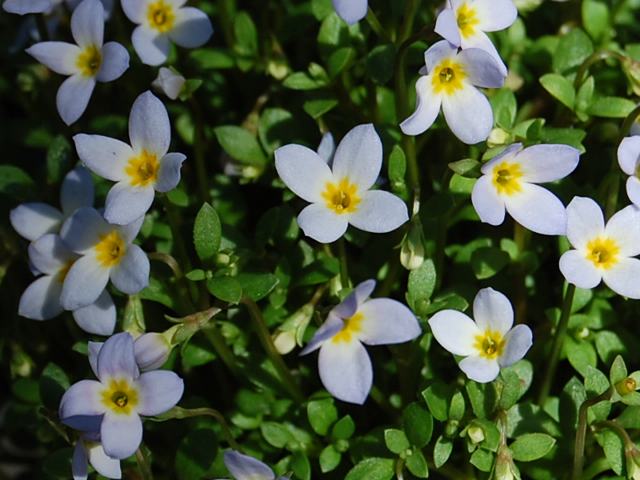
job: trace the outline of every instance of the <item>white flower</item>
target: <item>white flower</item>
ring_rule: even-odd
[[[79,257],[66,247],[59,236],[55,234],[45,234],[30,244],[29,249],[29,258],[34,269],[42,275],[29,285],[20,298],[18,313],[22,316],[35,320],[48,320],[60,314],[64,309],[61,303],[61,296],[63,287],[67,274],[74,263]],[[73,311],[73,317],[79,327],[89,333],[101,335],[109,335],[113,332],[116,321],[116,308],[110,295],[105,289],[94,302]]]
[[[513,144],[484,165],[481,170],[483,174],[474,185],[472,193],[472,203],[481,220],[492,225],[499,225],[504,222],[505,210],[519,223],[526,228],[537,233],[549,235],[564,235],[566,230],[566,213],[564,205],[554,194],[535,184],[550,182],[566,177],[577,167],[580,154],[578,150],[566,145],[536,145],[523,149],[522,144]]]
[[[162,67],[159,70],[157,78],[152,83],[153,87],[162,92],[169,98],[173,100],[177,99],[181,92],[186,79],[176,71],[170,68]]]
[[[323,134],[321,141],[316,151],[319,157],[321,158],[330,166],[332,165],[336,147],[335,142],[333,136],[330,132],[326,132],[328,133]]]
[[[53,4],[52,0],[5,0],[2,6],[6,12],[21,15],[36,13],[42,13],[47,12],[52,8]]]
[[[21,204],[10,212],[10,221],[17,233],[27,240],[34,241],[47,233],[58,233],[64,221],[79,208],[93,205],[94,195],[94,185],[90,174],[84,167],[78,166],[67,174],[62,183],[60,195],[61,211],[48,204],[38,202]]]
[[[486,140],[493,126],[493,113],[489,101],[476,87],[496,88],[502,86],[505,78],[496,61],[484,50],[474,48],[460,51],[445,39],[435,44],[425,52],[426,75],[421,76],[416,83],[417,101],[416,111],[399,126],[406,135],[418,135],[427,130],[435,121],[441,106],[446,120],[453,133],[462,141],[468,144],[473,144]]]
[[[341,18],[350,25],[354,24],[366,17],[368,9],[368,0],[332,0],[334,8],[339,17]]]
[[[560,257],[560,269],[566,280],[580,288],[588,289],[595,288],[602,280],[614,292],[629,298],[640,299],[640,260],[634,257],[640,254],[640,210],[632,204],[613,215],[605,225],[602,211],[593,199],[582,197],[575,197],[567,207],[567,236],[574,249],[566,252]]]
[[[208,41],[213,32],[211,22],[205,13],[198,9],[191,7],[182,7],[187,0],[122,0],[121,4],[125,14],[132,22],[140,25],[133,31],[132,42],[135,50],[143,63],[150,65],[159,65],[165,62],[168,56],[171,41],[182,47],[189,48],[199,47]]]
[[[348,297],[330,311],[327,319],[300,354],[304,355],[319,349],[318,367],[321,380],[326,389],[336,398],[350,403],[363,404],[371,388],[373,376],[371,361],[363,344],[372,345],[383,345],[407,342],[419,336],[421,331],[418,321],[410,310],[399,302],[386,298],[368,299],[375,287],[375,280],[368,280],[358,285]]]
[[[245,455],[233,450],[224,451],[224,463],[234,480],[275,480],[276,477],[272,469],[260,461],[252,457]],[[278,480],[287,480],[286,477],[278,477]]]
[[[490,382],[497,377],[501,368],[511,365],[524,357],[532,344],[532,332],[528,326],[521,324],[512,328],[514,317],[512,306],[506,296],[490,288],[484,288],[478,292],[474,300],[473,309],[475,321],[461,312],[454,310],[444,310],[435,314],[428,322],[435,338],[441,346],[452,354],[466,357],[458,364],[462,371],[472,380],[482,383]]]
[[[402,200],[388,192],[370,189],[374,184],[380,172],[383,154],[381,142],[372,124],[356,126],[345,136],[336,149],[331,169],[317,153],[304,146],[292,144],[281,147],[275,153],[277,173],[290,190],[311,204],[301,211],[297,220],[299,225],[306,235],[322,243],[330,243],[341,237],[346,231],[348,224],[365,231],[377,233],[389,232],[397,228],[408,220],[407,208]]]
[[[512,0],[448,0],[445,8],[439,15],[436,21],[435,31],[455,46],[465,49],[470,48],[479,48],[489,53],[499,65],[503,75],[507,75],[507,69],[495,47],[485,32],[491,32],[506,29],[515,22],[518,12]]]
[[[71,266],[65,278],[61,295],[61,304],[65,309],[74,310],[95,302],[104,290],[110,278],[116,288],[126,294],[136,294],[148,285],[150,268],[148,258],[142,249],[132,243],[142,225],[143,217],[131,224],[123,226],[108,224],[97,211],[91,208],[81,208],[62,225],[61,238],[72,251],[82,256]]]
[[[186,157],[180,153],[168,153],[171,137],[171,127],[166,109],[160,100],[148,91],[140,95],[133,104],[129,119],[129,134],[131,146],[121,141],[100,135],[77,134],[73,137],[78,155],[85,165],[95,173],[105,178],[117,182],[107,194],[104,217],[110,223],[121,225],[129,224],[145,214],[152,204],[156,191],[166,192],[176,187],[180,180],[180,168]]]
[[[59,88],[56,99],[57,108],[62,120],[68,125],[74,123],[85,111],[97,81],[108,82],[118,79],[129,67],[129,54],[123,46],[115,42],[103,43],[105,12],[103,5],[99,0],[84,0],[74,11],[71,18],[71,30],[76,44],[55,41],[37,43],[25,51],[56,73],[69,76]]]
[[[74,480],[86,480],[88,477],[88,467],[89,463],[101,476],[111,479],[119,479],[122,477],[120,465],[120,460],[109,457],[105,452],[100,442],[98,433],[83,433],[77,441],[74,450],[72,460],[72,474]]]
[[[619,165],[625,174],[629,175],[626,184],[626,190],[629,198],[636,206],[640,206],[640,180],[638,176],[640,175],[640,135],[635,135],[630,137],[624,138],[620,144],[617,152]]]

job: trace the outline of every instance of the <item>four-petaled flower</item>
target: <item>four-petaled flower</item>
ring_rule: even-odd
[[[109,337],[100,350],[94,370],[97,380],[83,380],[72,385],[63,395],[59,410],[59,416],[62,422],[74,428],[98,417],[100,438],[104,451],[109,457],[117,459],[127,458],[135,452],[142,439],[142,422],[140,416],[156,416],[174,407],[183,395],[183,380],[172,371],[156,370],[140,374],[135,358],[133,338],[126,332]]]
[[[367,15],[368,5],[368,0],[332,0],[333,5],[336,12],[340,18],[350,25],[352,25],[363,19]]]
[[[566,211],[562,202],[553,193],[535,184],[550,182],[566,177],[577,167],[580,154],[578,150],[566,145],[536,145],[523,149],[522,144],[513,144],[484,165],[481,170],[483,174],[474,185],[472,192],[472,203],[481,220],[492,225],[499,225],[504,222],[505,210],[519,223],[526,228],[537,233],[549,235],[564,235],[566,230]]]
[[[640,260],[634,257],[640,254],[640,210],[632,205],[621,210],[612,216],[606,224],[601,209],[593,199],[582,197],[575,197],[567,207],[567,236],[574,249],[566,252],[561,256],[559,265],[562,273],[568,282],[580,288],[588,289],[595,288],[602,280],[614,292],[629,298],[640,299]]]
[[[213,33],[212,25],[207,15],[199,9],[191,7],[183,7],[187,0],[122,0],[121,4],[124,12],[131,21],[139,25],[133,32],[132,37],[133,47],[143,63],[150,65],[160,65],[167,60],[171,41],[182,47],[189,48],[196,48],[207,42]]]
[[[148,91],[140,95],[133,104],[129,119],[129,134],[131,146],[121,141],[100,135],[77,134],[73,137],[79,157],[92,171],[103,177],[117,182],[107,194],[104,217],[108,222],[120,225],[128,224],[144,215],[153,202],[155,191],[166,192],[176,187],[180,180],[180,168],[186,157],[180,153],[168,153],[171,137],[171,127],[166,109],[160,100]]]
[[[233,450],[224,451],[224,462],[226,467],[234,480],[277,480],[273,470],[262,462],[250,456],[242,454]],[[278,477],[278,480],[287,480],[287,477]]]
[[[304,146],[292,144],[281,147],[275,153],[277,172],[282,180],[294,193],[310,203],[298,216],[298,223],[306,235],[322,243],[334,242],[344,234],[349,224],[368,232],[381,233],[393,231],[409,219],[405,203],[399,198],[388,192],[377,190],[370,190],[378,177],[382,164],[382,144],[372,124],[356,126],[345,136],[336,149],[331,168],[327,165],[326,160],[310,149]]]
[[[129,67],[129,56],[127,51],[121,44],[114,42],[103,43],[105,12],[103,5],[99,0],[84,0],[74,11],[71,17],[71,31],[76,44],[53,41],[37,43],[25,51],[56,73],[70,76],[59,88],[56,100],[58,111],[63,121],[68,125],[74,123],[85,111],[97,81],[108,82],[118,79]]]
[[[473,144],[486,140],[493,126],[493,113],[489,101],[476,87],[498,88],[502,86],[505,78],[497,62],[484,50],[472,48],[458,52],[458,48],[445,40],[435,43],[425,52],[426,74],[421,76],[416,83],[417,103],[415,112],[399,126],[406,135],[418,135],[427,130],[435,121],[441,106],[447,123],[454,134],[464,143]]]
[[[618,148],[617,155],[619,164],[624,173],[629,175],[626,184],[626,191],[629,198],[633,204],[640,207],[640,135],[634,135],[623,139]]]
[[[419,336],[421,331],[418,321],[411,311],[398,301],[386,298],[368,299],[375,287],[375,280],[369,280],[359,284],[345,300],[331,310],[327,319],[300,354],[304,355],[320,349],[318,360],[319,375],[324,386],[334,397],[350,403],[363,404],[372,386],[373,374],[371,361],[363,344],[370,345],[383,345],[407,342]]]
[[[454,310],[444,310],[435,314],[428,322],[435,338],[440,345],[452,354],[466,357],[458,363],[462,371],[472,380],[482,383],[493,381],[498,375],[501,368],[511,365],[524,357],[532,344],[532,332],[528,326],[521,324],[512,328],[514,317],[512,306],[506,296],[490,288],[484,288],[477,293],[473,305],[474,320],[461,312]]]

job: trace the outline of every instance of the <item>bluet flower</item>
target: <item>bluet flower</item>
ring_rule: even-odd
[[[350,25],[354,24],[366,17],[368,9],[368,0],[332,0],[334,9],[340,18]]]
[[[224,462],[231,475],[234,480],[277,480],[273,470],[262,462],[250,456],[242,454],[233,450],[224,451]],[[287,480],[286,477],[278,477],[278,480]]]
[[[629,176],[626,182],[626,191],[629,198],[633,204],[640,207],[640,135],[633,135],[622,140],[618,148],[617,155],[619,164],[623,172]]]

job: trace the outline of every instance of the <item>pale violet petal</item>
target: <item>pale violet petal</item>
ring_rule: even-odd
[[[129,120],[129,134],[132,147],[135,153],[139,153],[144,150],[149,153],[155,154],[159,160],[167,153],[171,138],[171,127],[167,111],[163,103],[155,96],[150,91],[146,91],[137,97],[131,109]]]
[[[518,12],[512,0],[475,0],[473,3],[479,21],[478,28],[484,31],[497,31],[505,29],[511,26],[516,20]]]
[[[437,313],[430,318],[428,322],[435,338],[441,346],[451,353],[465,356],[474,354],[476,351],[474,344],[476,337],[481,334],[480,330],[474,321],[466,315],[461,312],[454,310],[444,310]]]
[[[522,359],[530,348],[533,342],[531,329],[527,326],[523,324],[519,324],[506,334],[504,338],[505,343],[504,350],[498,360],[499,365],[502,367],[507,367]]]
[[[86,480],[88,476],[88,462],[87,453],[85,450],[82,439],[78,439],[75,445],[72,458],[72,474],[73,480]]]
[[[442,100],[442,107],[444,115],[448,125],[456,137],[466,144],[475,144],[486,140],[493,126],[493,113],[489,101],[479,90],[467,83],[461,89],[449,95],[443,95]]]
[[[137,293],[146,287],[149,282],[149,275],[150,267],[148,257],[140,247],[132,244],[127,247],[127,252],[118,265],[112,268],[110,276],[114,286],[124,293],[129,294],[133,294]]]
[[[294,144],[290,144],[279,148],[275,152],[275,165],[278,174],[287,187],[297,195],[308,202],[324,202],[322,195],[326,185],[334,182],[334,177],[328,165],[317,153],[306,147]]]
[[[343,215],[337,214],[331,211],[323,204],[315,203],[308,206],[301,211],[297,218],[298,225],[303,230],[304,234],[321,243],[331,243],[337,240],[344,235],[348,226],[348,219]]]
[[[204,45],[211,37],[213,33],[213,28],[209,17],[202,11],[196,8],[190,7],[185,7],[177,9],[175,24],[172,30],[168,32],[169,38],[178,45],[185,48],[195,48]]]
[[[148,0],[121,0],[121,5],[124,12],[128,19],[134,23],[139,24],[144,21],[147,10]]]
[[[129,161],[135,154],[130,146],[119,140],[100,135],[77,134],[73,138],[78,155],[81,161],[91,170],[98,175],[112,181],[120,181],[126,178],[125,168]]]
[[[138,414],[146,416],[153,416],[162,414],[175,406],[181,399],[184,389],[184,382],[176,373],[166,370],[155,370],[141,374],[137,381],[137,385],[139,389],[140,402],[137,408]]]
[[[365,191],[362,196],[361,201],[357,208],[351,215],[349,219],[349,223],[359,229],[364,231],[376,233],[386,233],[394,230],[409,220],[407,207],[404,201],[389,192],[379,190]]]
[[[590,198],[584,197],[574,197],[566,208],[567,216],[567,230],[566,235],[573,246],[580,250],[586,248],[587,243],[594,238],[603,235],[605,228],[604,217],[601,209],[595,201]]]
[[[98,371],[97,367],[98,363],[98,356],[101,349],[105,342],[97,342],[89,341],[87,345],[88,351],[88,360],[93,373],[97,379],[98,375]]]
[[[628,197],[632,203],[636,205],[636,206],[640,206],[640,179],[635,176],[631,176],[627,178],[626,186],[626,190]]]
[[[481,331],[485,331],[489,330],[498,332],[503,336],[511,329],[514,319],[514,312],[511,303],[505,295],[491,288],[483,288],[477,294],[473,303],[473,313],[475,322]]]
[[[98,377],[103,383],[114,377],[116,378],[135,379],[139,378],[139,369],[136,362],[134,352],[134,342],[132,336],[126,332],[122,332],[109,337],[104,343],[100,349],[97,363]]]
[[[64,281],[61,296],[61,304],[67,310],[76,310],[94,303],[98,298],[105,288],[109,279],[109,269],[102,266],[98,263],[94,256],[88,255],[77,260],[69,270]]]
[[[336,315],[330,312],[326,320],[315,333],[312,338],[299,355],[305,355],[311,353],[321,347],[322,344],[331,338],[343,328],[344,328],[344,321]]]
[[[106,221],[112,224],[121,225],[126,225],[141,217],[148,211],[152,204],[155,196],[155,192],[152,185],[148,185],[143,187],[133,186],[126,181],[122,181],[115,184],[108,193],[105,202],[105,211],[104,216]]]
[[[2,6],[6,12],[14,14],[23,15],[33,13],[43,13],[49,11],[51,8],[52,4],[51,0],[5,0]]]
[[[480,383],[487,383],[493,381],[498,376],[500,367],[497,360],[484,358],[479,356],[470,356],[460,361],[459,366],[461,369],[467,376],[470,379]]]
[[[373,279],[369,279],[358,284],[348,296],[339,304],[332,309],[331,313],[343,319],[347,319],[353,316],[356,312],[359,306],[363,304],[370,296],[374,290],[377,282]]]
[[[152,83],[152,87],[153,87],[163,93],[169,98],[173,100],[177,99],[182,91],[184,85],[186,81],[184,77],[173,70],[162,66],[159,70],[157,78]]]
[[[105,453],[101,443],[94,443],[87,445],[88,461],[96,471],[96,472],[105,477],[111,479],[120,479],[122,475],[121,472],[120,461],[110,457]]]
[[[63,216],[61,212],[52,206],[42,203],[24,203],[11,210],[10,215],[10,221],[13,227],[19,235],[28,240],[32,241],[36,240],[46,233],[54,233],[60,230]]]
[[[618,148],[617,153],[618,162],[623,172],[629,175],[635,175],[639,159],[640,161],[640,136],[630,136],[632,137],[627,137],[622,140]]]
[[[86,109],[92,94],[96,82],[93,77],[86,77],[76,74],[66,79],[61,85],[58,90],[56,98],[56,105],[61,118],[66,125],[70,125],[80,118]]]
[[[83,432],[82,436],[97,440],[99,436],[99,430],[103,415],[99,414],[100,415],[79,415],[68,417],[64,419],[61,419],[63,424],[75,430]]]
[[[77,325],[86,332],[91,334],[107,336],[112,334],[115,328],[116,322],[116,309],[112,299],[106,288],[100,295],[96,301],[88,306],[77,309],[72,312],[73,317]]]
[[[82,380],[72,385],[63,395],[60,403],[59,412],[59,416],[62,421],[74,417],[82,417],[102,415],[106,409],[100,399],[102,390],[104,388],[100,382],[93,380]]]
[[[367,301],[358,308],[358,313],[363,315],[357,335],[362,342],[369,345],[381,345],[403,343],[417,338],[421,333],[421,329],[415,316],[410,309],[398,301],[386,298],[375,298]]]
[[[140,25],[133,31],[132,38],[132,42],[135,50],[141,61],[145,64],[153,66],[160,65],[166,61],[169,53],[170,45],[168,36],[164,34],[159,34],[144,26]]]
[[[520,191],[511,195],[502,195],[508,213],[519,223],[527,229],[540,234],[549,235],[565,235],[566,231],[567,219],[566,209],[562,203],[552,192],[538,185],[522,182]]]
[[[85,254],[92,250],[95,245],[99,242],[101,236],[108,234],[111,229],[97,210],[90,207],[81,207],[70,217],[65,221],[60,231],[60,235],[65,244],[73,251],[81,254]]]
[[[337,181],[347,178],[350,183],[354,183],[362,190],[368,190],[375,182],[379,175],[382,164],[383,150],[381,140],[372,124],[363,124],[355,127],[348,132],[338,145],[335,152],[332,167],[333,175]]]
[[[102,62],[99,70],[96,76],[96,80],[100,82],[110,82],[119,78],[129,67],[129,55],[126,49],[120,44],[116,42],[107,42],[102,48]]]
[[[461,37],[456,18],[455,12],[450,8],[446,8],[441,11],[436,20],[435,28],[434,31],[455,46],[460,46],[461,42]]]
[[[622,258],[613,266],[609,269],[603,270],[602,275],[604,283],[612,290],[618,294],[633,299],[640,299],[640,265],[640,260],[636,258]]]
[[[234,479],[241,480],[257,479],[272,480],[275,478],[273,471],[266,465],[260,461],[252,457],[245,455],[233,450],[224,451],[224,464]]]
[[[26,50],[27,53],[35,58],[39,62],[58,74],[67,75],[71,75],[76,74],[79,70],[76,63],[78,56],[81,52],[80,48],[76,45],[64,42],[50,41],[35,44]]]
[[[47,320],[53,318],[61,313],[63,309],[60,303],[60,296],[62,285],[56,276],[44,275],[32,282],[23,293],[19,301],[18,315],[34,320]]]
[[[505,217],[505,206],[504,201],[498,193],[492,183],[492,177],[489,175],[482,175],[473,186],[471,198],[473,206],[481,221],[496,226],[502,224]]]
[[[364,403],[372,386],[373,374],[371,361],[364,347],[357,339],[350,341],[329,341],[324,343],[320,349],[318,360],[319,375],[324,386],[335,398],[343,401],[360,405]]]
[[[143,429],[141,420],[137,413],[133,412],[128,415],[107,412],[104,417],[101,427],[100,434],[103,448],[107,456],[116,459],[124,459],[134,454],[138,448],[142,440]]]
[[[502,163],[506,160],[510,160],[509,164],[515,162],[513,160],[517,153],[522,150],[523,146],[521,143],[514,143],[504,148],[499,154],[495,156],[490,160],[482,165],[481,170],[482,174],[488,175],[492,173],[495,166]]]
[[[158,172],[158,176],[155,185],[155,190],[159,192],[167,192],[174,189],[179,184],[181,176],[180,171],[182,164],[187,158],[184,154],[178,153],[168,153],[161,158]]]
[[[335,143],[333,135],[329,131],[323,135],[320,143],[317,150],[317,153],[321,159],[325,161],[328,165],[332,165],[333,158],[335,151]]]
[[[576,250],[569,250],[560,257],[559,264],[560,271],[568,282],[575,285],[580,288],[585,289],[595,288],[602,281],[602,273],[598,268],[581,253]]]
[[[164,333],[148,332],[137,337],[134,343],[134,352],[137,363],[141,371],[146,371],[155,370],[161,367],[167,360],[172,349],[170,340],[166,339]]]
[[[71,32],[76,43],[82,48],[92,46],[101,47],[103,43],[105,16],[105,12],[102,3],[98,0],[83,0],[75,9],[71,17]]]
[[[605,227],[605,235],[612,238],[616,243],[619,248],[619,255],[626,257],[633,257],[640,254],[640,209],[634,205],[629,205],[616,213],[610,218]]]
[[[550,182],[564,178],[574,171],[578,164],[580,157],[580,152],[573,147],[566,145],[543,144],[541,145],[536,145],[526,148],[516,155],[516,160],[520,165],[522,169],[522,180],[526,182],[537,183],[543,183]]]
[[[352,25],[363,19],[367,14],[368,4],[368,0],[332,0],[334,8],[339,17],[343,19],[348,25]]]
[[[79,207],[92,207],[94,199],[94,185],[91,175],[87,169],[81,166],[77,166],[66,175],[63,181],[61,189],[60,200],[61,206],[65,216],[71,216]]]
[[[138,234],[141,227],[144,221],[144,215],[129,224],[120,226],[117,227],[119,231],[125,240],[126,243],[131,243],[135,239]]]
[[[425,64],[430,74],[433,70],[443,59],[455,56],[457,52],[457,47],[445,39],[434,44],[427,50],[426,50],[424,55],[425,59]]]
[[[28,249],[29,259],[31,263],[39,272],[50,275],[54,275],[59,274],[60,270],[67,266],[79,257],[68,249],[59,235],[53,234],[45,234],[30,244]]]
[[[469,82],[476,86],[486,88],[498,88],[504,85],[506,74],[506,70],[488,53],[484,50],[477,48],[468,48],[461,51],[457,57],[462,63]]]
[[[439,112],[442,101],[442,97],[434,92],[432,86],[432,76],[428,75],[419,77],[416,83],[416,96],[417,98],[416,109],[413,114],[403,121],[400,125],[401,130],[407,135],[418,135],[429,129],[434,122]]]

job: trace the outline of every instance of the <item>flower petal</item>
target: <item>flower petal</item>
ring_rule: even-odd
[[[378,190],[372,190],[364,193],[356,211],[352,213],[349,219],[349,223],[361,230],[376,233],[386,233],[394,230],[409,220],[407,207],[404,201],[389,192]]]
[[[66,216],[71,216],[79,207],[92,207],[94,199],[94,185],[91,175],[87,169],[79,165],[66,175],[62,184],[60,198],[62,210]]]
[[[32,0],[28,1],[22,0],[5,0],[2,6],[6,12],[14,14],[23,15],[33,13],[43,13],[48,11],[52,5],[51,0]]]
[[[376,280],[370,279],[359,283],[350,294],[339,304],[332,309],[331,312],[340,318],[347,319],[353,316],[361,305],[368,299],[374,290],[376,285]]]
[[[129,415],[115,414],[108,411],[104,417],[101,427],[100,434],[103,448],[106,455],[115,459],[124,459],[134,454],[141,442],[143,433],[142,422],[139,416],[135,412]]]
[[[463,142],[467,144],[475,144],[480,142],[486,140],[493,126],[493,115],[491,107],[487,98],[477,89],[469,84],[465,84],[463,88],[452,94],[443,96],[442,99],[442,108],[446,121],[453,133]]]
[[[59,410],[59,416],[62,421],[75,417],[82,417],[102,415],[105,411],[100,399],[100,394],[103,388],[100,382],[93,380],[82,380],[72,385],[64,394],[61,399]]]
[[[636,205],[636,206],[640,206],[640,179],[635,176],[631,176],[627,178],[626,186],[626,190],[628,197],[632,203]]]
[[[443,40],[435,43],[424,53],[426,67],[428,72],[431,73],[436,66],[445,58],[452,57],[456,55],[458,48],[447,40]]]
[[[91,170],[98,175],[109,180],[116,181],[120,181],[126,179],[125,168],[129,160],[135,155],[130,146],[119,140],[100,135],[77,134],[73,138],[78,155],[81,161]]]
[[[357,311],[363,315],[358,338],[364,343],[370,345],[381,345],[403,343],[417,338],[421,333],[421,329],[415,316],[410,309],[398,301],[386,298],[377,298],[366,301]]]
[[[349,131],[337,146],[332,166],[333,175],[337,181],[348,178],[351,183],[355,183],[361,190],[368,190],[375,182],[379,175],[382,164],[383,150],[381,140],[372,124],[363,124],[355,127]]]
[[[520,163],[523,175],[522,180],[526,182],[537,183],[541,183],[550,182],[564,178],[574,171],[578,164],[580,157],[580,151],[568,145],[560,145],[544,144],[542,145],[535,145],[522,150],[516,157],[516,161]]]
[[[474,35],[467,37],[463,37],[461,43],[463,49],[475,49],[485,51],[492,59],[491,65],[498,68],[504,79],[507,76],[508,72],[507,66],[505,64],[490,38],[482,31],[477,30]]]
[[[436,119],[439,112],[442,101],[441,96],[434,93],[432,86],[432,76],[428,75],[419,77],[416,83],[416,90],[417,98],[416,109],[412,115],[403,121],[400,125],[401,130],[407,135],[418,135],[429,129]]]
[[[72,312],[73,317],[77,325],[83,330],[88,333],[107,336],[112,334],[115,328],[116,320],[116,309],[112,299],[107,290],[105,288],[96,301],[88,306],[77,309]]]
[[[470,356],[460,361],[459,366],[461,369],[467,376],[470,379],[480,383],[487,383],[495,380],[499,373],[499,365],[496,359],[488,359],[477,356]]]
[[[498,88],[503,86],[506,75],[506,68],[501,65],[503,61],[497,62],[493,56],[485,50],[478,48],[468,48],[461,51],[457,57],[463,63],[465,72],[468,76],[469,82],[475,86],[487,88]]]
[[[638,280],[640,277],[640,260],[636,258],[624,258],[619,260],[616,264],[609,269],[602,272],[603,281],[609,288],[618,294],[633,299],[640,299],[640,283]]]
[[[177,10],[176,15],[177,16],[174,27],[168,34],[171,40],[178,45],[185,48],[195,48],[204,45],[211,37],[213,33],[213,28],[209,17],[202,11],[196,8],[190,7],[184,7]]]
[[[521,191],[512,195],[504,195],[503,197],[507,212],[519,223],[526,228],[537,233],[547,235],[565,235],[566,231],[567,217],[565,208],[561,201],[552,193],[548,190],[535,184],[521,182]]]
[[[130,185],[127,181],[122,181],[115,184],[108,193],[105,203],[105,211],[104,216],[108,223],[119,225],[127,225],[144,215],[148,211],[152,204],[155,196],[155,191],[151,185],[140,187]]]
[[[127,252],[118,265],[111,269],[111,280],[116,288],[126,294],[136,294],[148,285],[150,268],[149,259],[143,250],[138,246],[133,244],[128,246]]]
[[[624,257],[633,257],[640,254],[640,209],[634,205],[629,205],[616,213],[610,218],[605,227],[605,235],[614,238],[620,250],[619,254]]]
[[[30,244],[28,250],[30,262],[39,272],[50,275],[55,275],[59,273],[61,269],[65,267],[71,262],[76,260],[78,256],[71,252],[64,243],[59,235],[53,234],[46,234]]]
[[[498,362],[501,367],[506,367],[511,365],[523,358],[532,345],[532,332],[530,328],[523,324],[521,324],[516,326],[505,335],[505,346],[502,355],[498,358]]]
[[[640,161],[640,136],[630,136],[632,137],[627,137],[622,140],[618,148],[617,153],[618,162],[623,172],[629,175],[635,175],[639,159]]]
[[[160,65],[166,61],[169,53],[170,45],[168,36],[164,34],[158,34],[146,27],[141,25],[134,30],[132,36],[132,42],[135,50],[141,61],[145,64],[153,66]]]
[[[98,371],[97,367],[98,361],[98,356],[101,349],[105,342],[97,342],[89,341],[87,345],[88,351],[88,358],[90,366],[97,379],[98,375]]]
[[[140,375],[138,366],[135,360],[134,347],[134,341],[131,335],[126,332],[122,332],[109,337],[102,346],[98,354],[97,368],[98,372],[98,377],[103,383],[114,377],[118,378],[137,379]]]
[[[338,16],[351,26],[366,17],[368,8],[368,0],[332,0],[333,6]]]
[[[87,451],[88,459],[93,468],[101,475],[107,478],[114,479],[120,479],[122,475],[119,460],[107,456],[101,444],[99,443],[93,443],[87,446]]]
[[[587,289],[595,288],[602,281],[602,274],[600,270],[580,252],[576,250],[571,250],[564,253],[559,260],[559,267],[562,274],[568,282],[575,285],[580,288]]]
[[[475,0],[473,3],[478,17],[479,23],[478,27],[483,31],[496,31],[505,29],[512,25],[517,18],[518,12],[512,0]]]
[[[145,16],[147,9],[148,0],[121,0],[121,5],[124,12],[128,19],[132,22],[138,24],[142,23],[145,18]]]
[[[171,127],[167,111],[163,103],[155,96],[150,91],[146,91],[137,97],[131,109],[129,120],[129,134],[132,147],[135,152],[138,153],[145,149],[149,153],[156,154],[159,160],[167,153],[171,138]]]
[[[316,332],[312,338],[299,355],[302,356],[310,353],[318,349],[323,343],[331,338],[343,328],[344,328],[344,321],[332,312],[330,312],[326,320]]]
[[[75,445],[72,458],[72,474],[73,480],[86,480],[88,476],[88,460],[87,453],[84,447],[83,441],[80,439],[78,439]]]
[[[595,201],[590,198],[584,197],[574,197],[566,208],[567,218],[567,230],[566,235],[573,246],[579,250],[586,248],[587,243],[594,238],[603,234],[605,229],[604,217],[601,209]]]
[[[446,8],[441,11],[436,20],[436,23],[434,31],[455,46],[460,46],[461,42],[461,38],[459,28],[457,22],[455,13],[452,8]]]
[[[471,196],[473,206],[481,221],[495,226],[503,223],[505,216],[505,204],[503,199],[498,194],[492,184],[492,178],[488,175],[483,175],[474,184]]]
[[[78,56],[81,52],[80,48],[76,45],[63,42],[48,41],[35,44],[26,50],[27,53],[35,58],[39,62],[51,70],[59,74],[66,75],[74,75],[79,71],[76,63]]]
[[[511,303],[505,295],[491,288],[483,288],[477,294],[474,300],[473,307],[473,313],[475,321],[481,331],[491,330],[496,331],[504,335],[511,329],[514,319],[514,312]]]
[[[86,436],[93,439],[99,436],[99,431],[103,416],[102,413],[98,415],[77,415],[66,418],[61,422],[73,429],[83,432],[83,437]]]
[[[323,135],[320,143],[318,147],[317,152],[318,156],[323,160],[329,165],[333,164],[332,163],[335,150],[335,142],[333,136],[329,131]]]
[[[372,383],[373,375],[371,362],[365,348],[359,341],[355,340],[349,342],[339,341],[327,341],[321,347],[318,359],[319,374],[324,387],[336,398],[350,403],[363,404],[368,396]]]
[[[24,203],[11,210],[10,215],[10,221],[13,227],[19,235],[28,240],[32,241],[36,240],[46,233],[53,233],[59,230],[62,223],[62,213],[57,209],[47,204],[41,203]]]
[[[95,78],[91,77],[86,77],[76,74],[66,79],[61,85],[57,92],[56,103],[59,114],[66,125],[70,125],[80,118],[86,109],[96,83]]]
[[[61,313],[63,309],[60,303],[60,297],[62,285],[55,275],[44,275],[31,283],[23,293],[19,301],[18,314],[24,317],[35,320],[47,320],[53,318]]]
[[[151,416],[162,414],[175,406],[181,399],[184,389],[184,382],[176,373],[166,370],[155,370],[141,374],[137,381],[139,387],[140,399],[140,403],[137,410],[140,415]]]
[[[66,220],[61,229],[60,235],[65,244],[73,251],[77,253],[85,254],[91,251],[102,235],[108,234],[111,228],[105,221],[98,211],[90,207],[81,207],[70,218]]]
[[[120,44],[116,42],[107,42],[102,48],[102,63],[96,77],[97,81],[104,82],[110,82],[119,78],[129,67],[129,62],[130,58],[126,49]]]
[[[61,304],[67,310],[75,310],[89,305],[95,302],[103,292],[107,284],[109,277],[109,269],[102,267],[92,255],[88,255],[77,260],[69,270],[64,281],[61,296]]]
[[[174,189],[179,184],[181,176],[180,171],[182,164],[187,158],[184,154],[178,153],[168,153],[161,158],[158,176],[155,186],[155,190],[159,192],[167,192]]]
[[[466,315],[461,312],[454,310],[444,310],[437,313],[430,318],[428,322],[435,338],[441,346],[451,353],[464,356],[471,355],[477,351],[474,347],[475,338],[481,333],[478,327],[474,321]]]
[[[331,243],[342,237],[346,231],[348,224],[347,218],[343,215],[341,216],[330,211],[323,204],[315,203],[304,208],[300,213],[297,218],[298,225],[306,235],[321,243]]]
[[[144,216],[141,216],[130,224],[119,226],[117,228],[125,240],[126,243],[131,243],[137,236],[142,225],[144,221]]]
[[[71,19],[71,30],[74,40],[81,48],[89,46],[101,47],[103,43],[105,16],[105,12],[102,3],[98,0],[83,0],[74,10]]]
[[[494,167],[499,164],[506,160],[511,160],[510,164],[513,163],[513,160],[517,153],[522,150],[523,146],[521,143],[515,143],[506,147],[497,155],[487,162],[483,164],[481,168],[481,172],[485,175],[490,175],[493,171]]]
[[[278,174],[287,187],[297,195],[308,202],[323,202],[322,193],[327,183],[335,181],[328,164],[314,151],[302,145],[290,144],[279,148],[275,152],[275,165]]]
[[[266,465],[260,461],[254,458],[232,450],[224,451],[224,464],[234,479],[242,480],[256,478],[256,479],[273,480],[275,476],[272,470]]]

